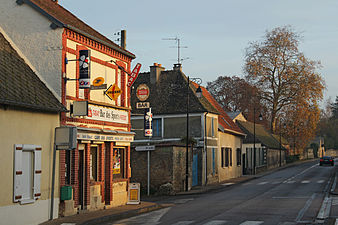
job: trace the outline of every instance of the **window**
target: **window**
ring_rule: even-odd
[[[41,174],[41,146],[33,145],[28,145],[16,144],[14,147],[14,183],[13,202],[19,202],[22,204],[31,203],[40,198],[41,194],[40,190]]]
[[[214,137],[214,118],[211,118],[211,137]]]
[[[229,156],[230,166],[232,166],[232,149],[230,148],[228,149],[229,153]]]
[[[230,148],[223,148],[225,147],[221,148],[221,163],[222,167],[227,167],[232,166],[232,149]]]
[[[153,133],[153,137],[162,137],[162,119],[160,118],[156,118],[158,119],[153,119],[152,121]]]
[[[113,178],[125,178],[124,175],[124,150],[126,149],[122,148],[114,148],[113,151]]]
[[[98,156],[97,147],[95,146],[90,148],[90,179],[96,181],[98,181],[98,163]]]
[[[225,167],[225,148],[222,147],[221,150],[221,166],[224,167]]]
[[[241,149],[239,148],[237,148],[236,153],[237,162],[237,166],[240,166],[241,164]]]

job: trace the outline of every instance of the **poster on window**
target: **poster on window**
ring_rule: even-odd
[[[90,50],[80,50],[79,53],[79,88],[82,89],[86,89],[90,88]]]
[[[120,149],[114,149],[113,156],[113,174],[120,174],[121,166],[121,154]]]

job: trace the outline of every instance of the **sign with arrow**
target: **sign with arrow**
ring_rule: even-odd
[[[117,84],[112,84],[114,85],[110,85],[108,89],[104,92],[111,100],[116,101],[120,95],[121,95],[122,91],[118,86]]]

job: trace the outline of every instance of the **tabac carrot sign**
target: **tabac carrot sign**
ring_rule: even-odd
[[[127,85],[129,87],[131,87],[138,75],[141,67],[141,65],[142,64],[138,63],[137,64],[134,68],[128,80]]]

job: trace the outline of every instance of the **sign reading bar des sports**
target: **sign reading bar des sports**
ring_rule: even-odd
[[[82,89],[86,89],[90,88],[90,50],[80,50],[79,53],[79,88]]]
[[[88,116],[84,117],[87,119],[91,119],[94,120],[110,122],[126,124],[128,124],[129,119],[129,115],[127,111],[114,109],[95,105],[89,104],[88,109]]]

